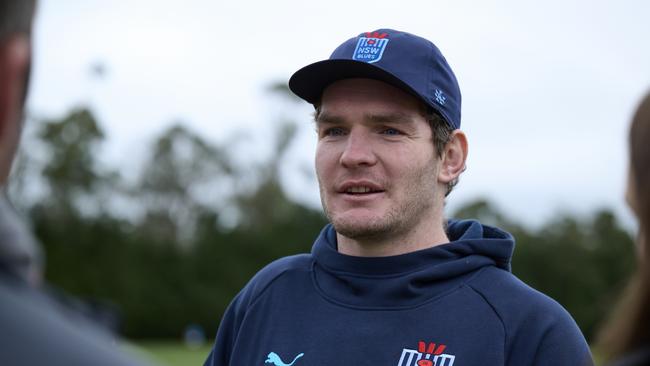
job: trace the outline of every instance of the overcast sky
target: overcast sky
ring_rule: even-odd
[[[272,119],[284,113],[301,122],[302,128],[287,165],[291,167],[312,166],[314,143],[309,106],[284,104],[268,95],[264,87],[273,81],[285,81],[299,67],[326,58],[339,43],[359,33],[385,27],[407,31],[428,38],[442,50],[458,77],[463,96],[462,125],[470,140],[469,167],[449,202],[451,208],[478,197],[489,197],[511,216],[535,225],[562,211],[586,213],[600,207],[613,207],[627,223],[631,221],[622,199],[626,170],[626,134],[632,112],[643,93],[650,88],[650,1],[549,0],[541,2],[509,1],[391,1],[355,2],[338,0],[320,1],[210,1],[42,0],[37,14],[34,69],[28,106],[34,115],[61,116],[75,106],[90,104],[109,136],[103,155],[106,162],[132,168],[154,137],[174,121],[181,120],[208,139],[221,142],[237,130],[252,130],[258,145],[273,133]],[[317,207],[319,200],[315,183],[288,172],[290,194]],[[104,77],[94,77],[91,69],[103,64]]]

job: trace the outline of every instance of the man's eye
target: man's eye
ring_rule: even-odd
[[[396,129],[392,128],[387,128],[382,131],[382,134],[395,136],[403,134],[402,133],[402,132]]]
[[[336,127],[332,128],[329,128],[324,130],[323,132],[323,136],[340,136],[344,134],[345,132],[342,128]]]

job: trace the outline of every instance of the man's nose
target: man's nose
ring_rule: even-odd
[[[368,132],[359,130],[353,130],[349,133],[344,150],[340,158],[340,163],[347,168],[353,168],[361,166],[372,166],[377,162],[371,139]]]

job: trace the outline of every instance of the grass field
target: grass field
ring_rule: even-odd
[[[192,365],[202,366],[209,353],[212,345],[211,341],[205,344],[206,345],[196,348],[189,348],[179,341],[143,341],[130,344],[131,348],[137,353],[161,366],[194,366]]]

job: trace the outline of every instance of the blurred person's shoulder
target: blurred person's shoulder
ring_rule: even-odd
[[[605,365],[606,366],[650,366],[650,349],[641,349],[636,351],[631,352],[612,362]]]
[[[3,269],[0,273],[0,323],[2,327],[0,334],[0,352],[3,356],[3,364],[18,366],[47,364],[55,366],[100,365],[134,366],[146,364],[122,352],[117,342],[106,333],[91,324],[80,319],[76,322],[70,322],[70,318],[64,314],[54,301],[40,291],[29,286],[20,279]]]

